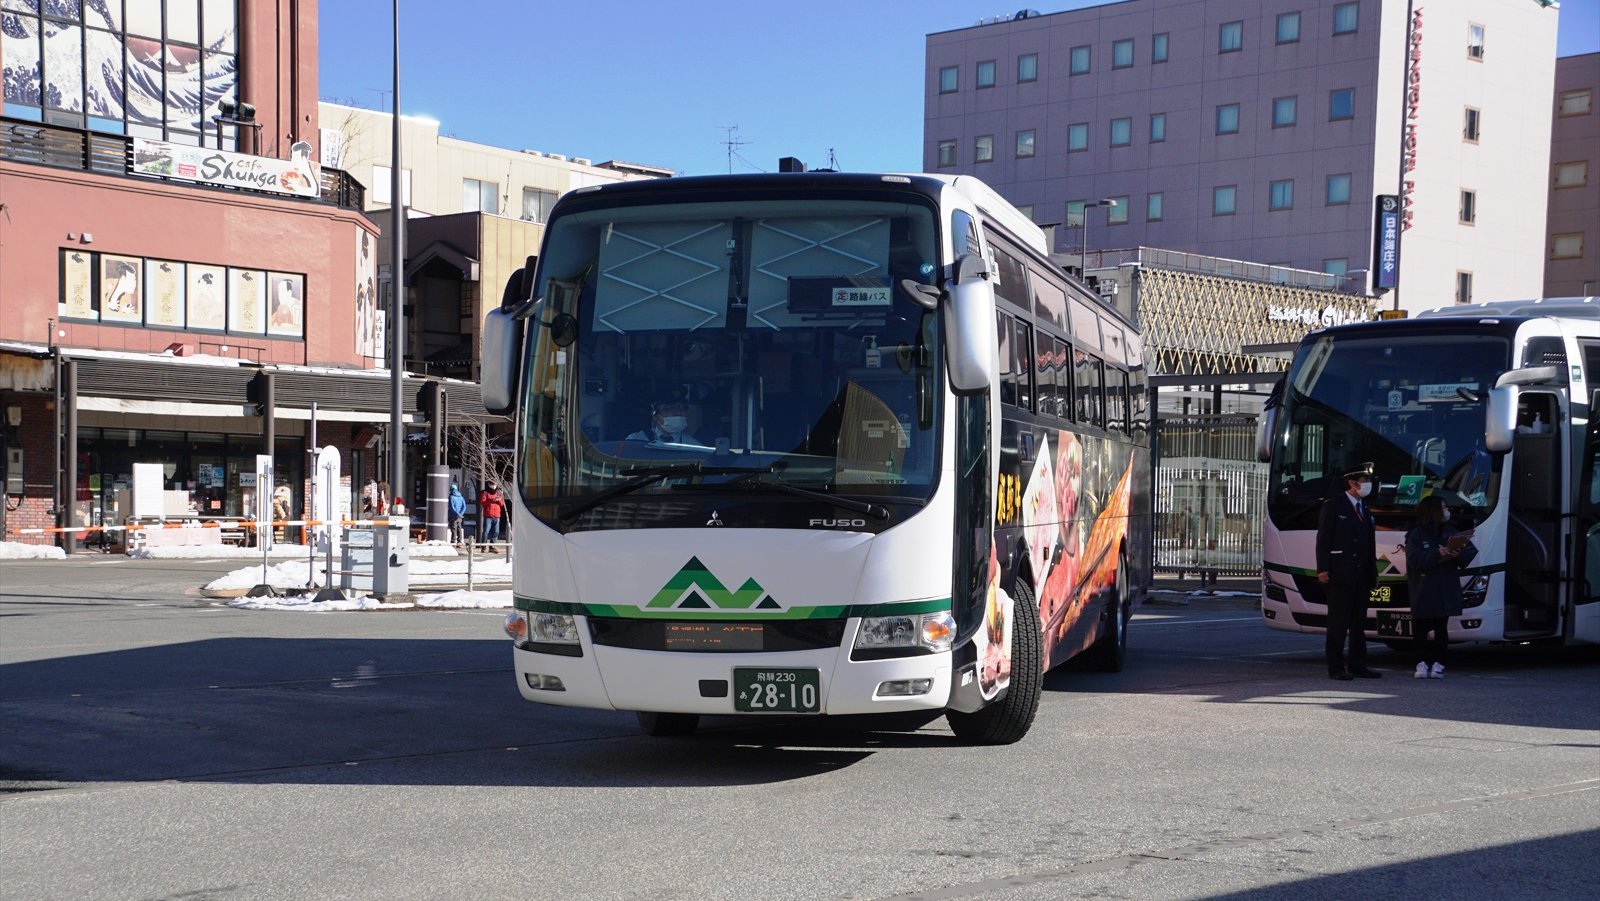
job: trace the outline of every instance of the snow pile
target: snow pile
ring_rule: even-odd
[[[231,601],[228,606],[239,609],[316,613],[352,611],[380,611],[418,608],[439,609],[509,609],[512,605],[512,594],[511,590],[474,592],[459,590],[437,594],[419,596],[415,603],[383,603],[372,597],[361,597],[347,600],[315,601],[312,595],[272,598],[241,598]]]
[[[265,584],[282,589],[303,589],[311,585],[321,585],[322,572],[320,568],[313,574],[311,568],[305,560],[296,560],[265,567],[259,565],[235,570],[205,585],[206,590],[225,590],[248,589],[260,584]]]
[[[455,557],[459,555],[455,547],[447,541],[429,541],[408,545],[412,558],[423,557]]]
[[[66,555],[64,549],[54,546],[5,541],[0,541],[0,559],[64,559]]]
[[[127,550],[127,556],[140,559],[196,559],[261,558],[262,550],[258,547],[244,547],[228,545],[181,545],[176,546],[133,549]],[[280,543],[269,548],[266,555],[270,558],[306,558],[309,549],[302,545]]]
[[[324,585],[326,560],[319,557],[314,567],[300,559],[263,567],[258,565],[235,570],[205,585],[204,589],[216,591],[248,589],[260,584],[268,584],[275,588],[301,589]],[[413,560],[409,565],[409,583],[413,588],[456,586],[466,583],[467,562],[463,557],[449,560]],[[509,558],[499,556],[475,561],[473,565],[473,578],[475,586],[478,582],[503,584],[511,582],[512,566]],[[338,584],[339,578],[336,571],[333,583]]]

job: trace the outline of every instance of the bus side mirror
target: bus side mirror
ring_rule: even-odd
[[[995,329],[993,282],[988,276],[989,268],[981,256],[966,252],[956,263],[945,293],[949,299],[944,308],[944,322],[947,339],[946,359],[952,391],[960,396],[988,392],[991,382],[991,374],[997,370],[997,344]]]
[[[493,415],[509,415],[514,411],[517,400],[517,385],[523,335],[523,322],[506,309],[495,309],[487,315],[483,326],[481,357],[481,395],[485,408]]]
[[[1264,410],[1258,419],[1255,436],[1255,452],[1257,460],[1263,462],[1270,462],[1272,457],[1273,443],[1276,432],[1276,421],[1278,410],[1275,406]]]
[[[1490,388],[1487,395],[1484,447],[1491,453],[1503,453],[1512,450],[1514,440],[1518,399],[1518,388],[1513,385]]]

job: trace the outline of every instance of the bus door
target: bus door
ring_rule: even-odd
[[[1578,556],[1574,600],[1576,604],[1600,603],[1600,390],[1596,390],[1591,397],[1589,408],[1589,419],[1579,466],[1581,478],[1576,499]]]
[[[1563,446],[1566,425],[1557,394],[1524,390],[1519,401],[1518,424],[1512,451],[1506,552],[1505,637],[1512,640],[1548,637],[1562,634],[1561,590],[1563,581],[1561,531],[1563,511],[1571,509],[1564,496]]]

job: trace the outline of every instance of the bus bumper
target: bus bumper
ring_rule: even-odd
[[[734,667],[781,669],[817,669],[819,677],[819,714],[840,715],[944,709],[950,697],[952,664],[950,653],[867,661],[850,661],[848,647],[768,654],[737,654],[646,651],[592,645],[585,641],[581,657],[560,656],[513,648],[514,668],[519,691],[526,700],[553,705],[615,710],[712,715],[742,715],[748,712],[735,709],[732,686]],[[928,691],[919,694],[884,696],[878,692],[885,682],[929,679]]]

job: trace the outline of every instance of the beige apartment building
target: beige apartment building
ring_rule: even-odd
[[[670,169],[533,150],[504,149],[462,140],[440,133],[440,122],[422,116],[401,116],[402,189],[408,213],[406,263],[408,346],[417,368],[431,374],[476,380],[478,328],[489,309],[498,304],[506,281],[539,248],[546,219],[558,196],[584,186],[673,175]],[[367,185],[364,207],[387,232],[392,192],[392,116],[388,113],[325,102],[319,104],[321,163],[347,171]],[[381,317],[386,305],[390,253],[386,237],[378,247],[380,295],[375,314]],[[382,355],[382,340],[366,349],[375,356]]]
[[[1556,67],[1552,132],[1551,136],[1547,258],[1545,272],[1545,297],[1590,296],[1600,293],[1600,116],[1594,108],[1600,89],[1600,52],[1560,58]]]

